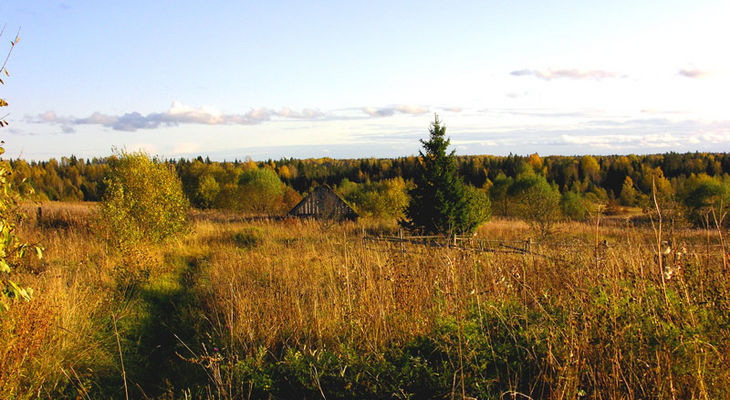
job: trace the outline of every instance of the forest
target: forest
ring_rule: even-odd
[[[510,155],[506,156],[459,156],[455,158],[458,172],[468,184],[489,194],[494,215],[518,215],[518,209],[508,205],[529,187],[542,180],[547,182],[559,199],[564,215],[574,219],[584,219],[596,205],[607,205],[607,213],[618,212],[622,206],[645,209],[650,206],[653,186],[661,199],[676,200],[695,210],[728,195],[730,184],[730,153],[668,153],[652,155],[571,156]],[[195,208],[206,209],[210,208],[257,214],[277,215],[285,213],[313,188],[323,184],[333,187],[363,215],[397,217],[407,202],[407,190],[418,170],[419,157],[412,156],[392,159],[287,159],[261,161],[243,160],[217,162],[199,157],[195,159],[160,160],[174,169],[181,180],[185,194]],[[12,179],[22,194],[39,201],[99,201],[104,193],[109,165],[109,158],[80,159],[72,156],[40,162],[9,161],[14,172]]]

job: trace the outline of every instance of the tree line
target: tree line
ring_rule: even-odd
[[[564,214],[576,219],[584,217],[593,203],[647,208],[652,205],[654,187],[661,199],[676,199],[698,211],[727,197],[730,184],[730,153],[674,153],[651,155],[569,156],[510,155],[506,156],[456,156],[454,160],[458,173],[469,186],[489,194],[494,215],[521,215],[520,207],[514,200],[520,198],[536,198],[559,206]],[[182,182],[184,191],[193,206],[200,208],[214,208],[259,213],[280,213],[289,209],[314,187],[325,184],[334,188],[367,215],[396,217],[408,204],[407,189],[419,175],[419,157],[411,156],[391,159],[300,159],[288,158],[255,162],[249,159],[218,162],[205,158],[160,160],[176,171]],[[9,161],[14,172],[12,178],[15,185],[23,193],[39,200],[82,201],[100,201],[105,190],[111,158],[82,159],[72,156],[38,162],[19,159]]]

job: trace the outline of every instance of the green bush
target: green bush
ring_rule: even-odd
[[[9,308],[10,304],[19,299],[30,300],[32,289],[21,287],[10,278],[14,268],[23,256],[26,250],[30,245],[21,241],[17,235],[15,222],[18,216],[18,210],[21,198],[13,185],[13,180],[11,176],[12,169],[10,163],[2,161],[0,165],[0,310]],[[0,68],[0,72],[8,73],[5,66],[12,50],[20,38],[16,36],[10,43],[11,47],[4,63]],[[0,97],[0,107],[8,107],[8,102]],[[40,246],[35,246],[36,254],[40,258],[42,253]],[[4,119],[0,119],[0,128],[9,125]],[[0,146],[0,156],[5,152],[4,147]],[[0,84],[5,84],[1,79]]]
[[[236,232],[233,236],[233,242],[239,247],[248,248],[252,248],[257,246],[263,243],[264,239],[264,235],[261,229],[253,227],[240,232]]]
[[[146,153],[141,152],[123,153],[111,158],[109,176],[105,179],[106,189],[100,208],[100,214],[102,221],[109,229],[110,238],[114,244],[133,245],[141,242],[158,243],[180,234],[186,230],[189,202],[183,193],[180,180],[173,170],[159,160],[150,158]]]
[[[689,218],[695,225],[700,226],[706,225],[713,226],[715,216],[720,221],[723,215],[730,210],[730,183],[727,178],[724,180],[718,177],[711,177],[705,174],[693,175],[686,182],[681,192],[681,197],[687,209]]]
[[[268,168],[262,168],[260,169],[250,169],[243,172],[239,178],[239,188],[241,191],[241,206],[243,211],[258,213],[272,213],[280,209],[285,186],[281,181],[275,171]]]
[[[31,245],[21,241],[17,234],[16,223],[18,216],[18,209],[20,202],[20,198],[14,188],[10,179],[10,167],[4,162],[0,162],[0,311],[9,308],[12,303],[20,299],[28,301],[33,293],[32,289],[23,287],[14,282],[11,278],[15,268]],[[36,255],[40,258],[42,254],[40,246],[35,246]],[[5,151],[0,147],[0,155]]]
[[[404,211],[408,204],[409,198],[407,193],[408,184],[400,177],[390,179],[386,179],[379,182],[370,182],[359,184],[351,182],[347,178],[343,179],[337,190],[347,202],[353,205],[360,216],[370,216],[378,218],[385,218],[402,219],[404,216]]]
[[[212,175],[205,175],[200,177],[198,187],[195,193],[195,200],[198,206],[205,209],[212,208],[215,203],[216,198],[220,192],[220,186]]]
[[[588,211],[584,203],[584,200],[580,194],[572,191],[568,191],[563,194],[560,201],[560,206],[562,211],[565,216],[571,219],[580,221],[585,219],[588,213]]]
[[[512,194],[517,201],[516,209],[518,214],[529,223],[532,228],[539,231],[540,235],[544,237],[551,233],[553,227],[561,219],[560,195],[557,189],[550,185],[542,175],[526,175],[519,178],[511,188]]]

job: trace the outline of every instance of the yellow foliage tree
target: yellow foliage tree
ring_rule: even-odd
[[[42,248],[38,246],[33,246],[20,240],[17,235],[15,222],[19,214],[18,210],[20,199],[13,185],[10,164],[4,161],[0,161],[0,308],[7,310],[14,301],[21,300],[30,300],[32,293],[32,289],[22,287],[11,278],[15,268],[28,249],[34,247],[38,257],[42,257]],[[0,72],[9,77],[6,66],[12,50],[19,39],[17,35],[11,43],[11,47],[4,62],[0,68]],[[0,107],[8,107],[8,102],[4,99],[0,99]],[[0,121],[0,127],[8,126],[3,117]],[[0,155],[4,153],[4,148],[0,146]],[[0,84],[4,84],[1,78]]]

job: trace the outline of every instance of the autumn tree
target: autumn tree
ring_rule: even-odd
[[[217,197],[220,192],[220,186],[212,175],[207,174],[200,177],[199,180],[198,186],[195,192],[195,200],[197,205],[205,209],[213,207],[214,204]]]
[[[562,212],[565,216],[573,220],[583,220],[586,218],[588,211],[585,205],[585,201],[578,192],[568,191],[561,196],[560,205]]]
[[[631,206],[635,205],[638,194],[634,186],[633,180],[628,176],[626,176],[619,196],[620,203],[625,206]]]
[[[533,174],[527,174],[519,177],[512,186],[510,193],[512,198],[516,200],[515,207],[518,215],[522,218],[543,237],[550,234],[555,224],[560,220],[562,216],[560,204],[560,195],[558,190],[547,182],[544,176]]]
[[[30,300],[33,291],[18,284],[12,276],[21,259],[29,248],[34,247],[37,255],[40,259],[43,249],[39,246],[33,246],[20,240],[17,234],[16,224],[19,214],[18,210],[21,203],[21,199],[13,184],[11,163],[0,159],[0,310],[7,310],[13,302],[20,300]],[[12,42],[7,56],[0,69],[0,73],[8,74],[6,66],[12,50],[19,39],[17,35]],[[8,102],[0,97],[0,107],[8,107]],[[0,122],[0,128],[9,125],[3,118]],[[5,152],[4,148],[0,146],[0,156]],[[4,83],[0,78],[0,85]]]
[[[142,152],[127,153],[123,152],[110,160],[111,168],[106,181],[106,189],[100,208],[102,220],[110,230],[110,240],[123,247],[133,247],[140,242],[159,243],[186,230],[189,204],[183,192],[180,179],[170,167]]]
[[[342,195],[345,200],[352,205],[360,216],[370,216],[378,218],[387,218],[402,219],[404,215],[404,210],[409,205],[408,190],[408,184],[400,177],[374,182],[368,182],[360,184],[353,182],[346,178],[342,180],[337,189],[338,193]]]
[[[508,208],[508,202],[509,198],[508,193],[515,179],[506,176],[503,172],[500,172],[493,182],[489,190],[490,196],[492,201],[498,209],[500,214],[504,216],[509,215]]]
[[[281,208],[282,199],[285,187],[274,170],[270,168],[248,168],[239,176],[239,185],[241,193],[242,210],[257,213],[271,213],[276,211]]]
[[[704,225],[709,226],[714,223],[715,217],[720,224],[725,218],[726,214],[730,211],[730,179],[722,179],[718,177],[711,177],[704,173],[697,175],[693,175],[688,179],[683,188],[681,195],[683,202],[687,209],[690,220],[698,226]]]

